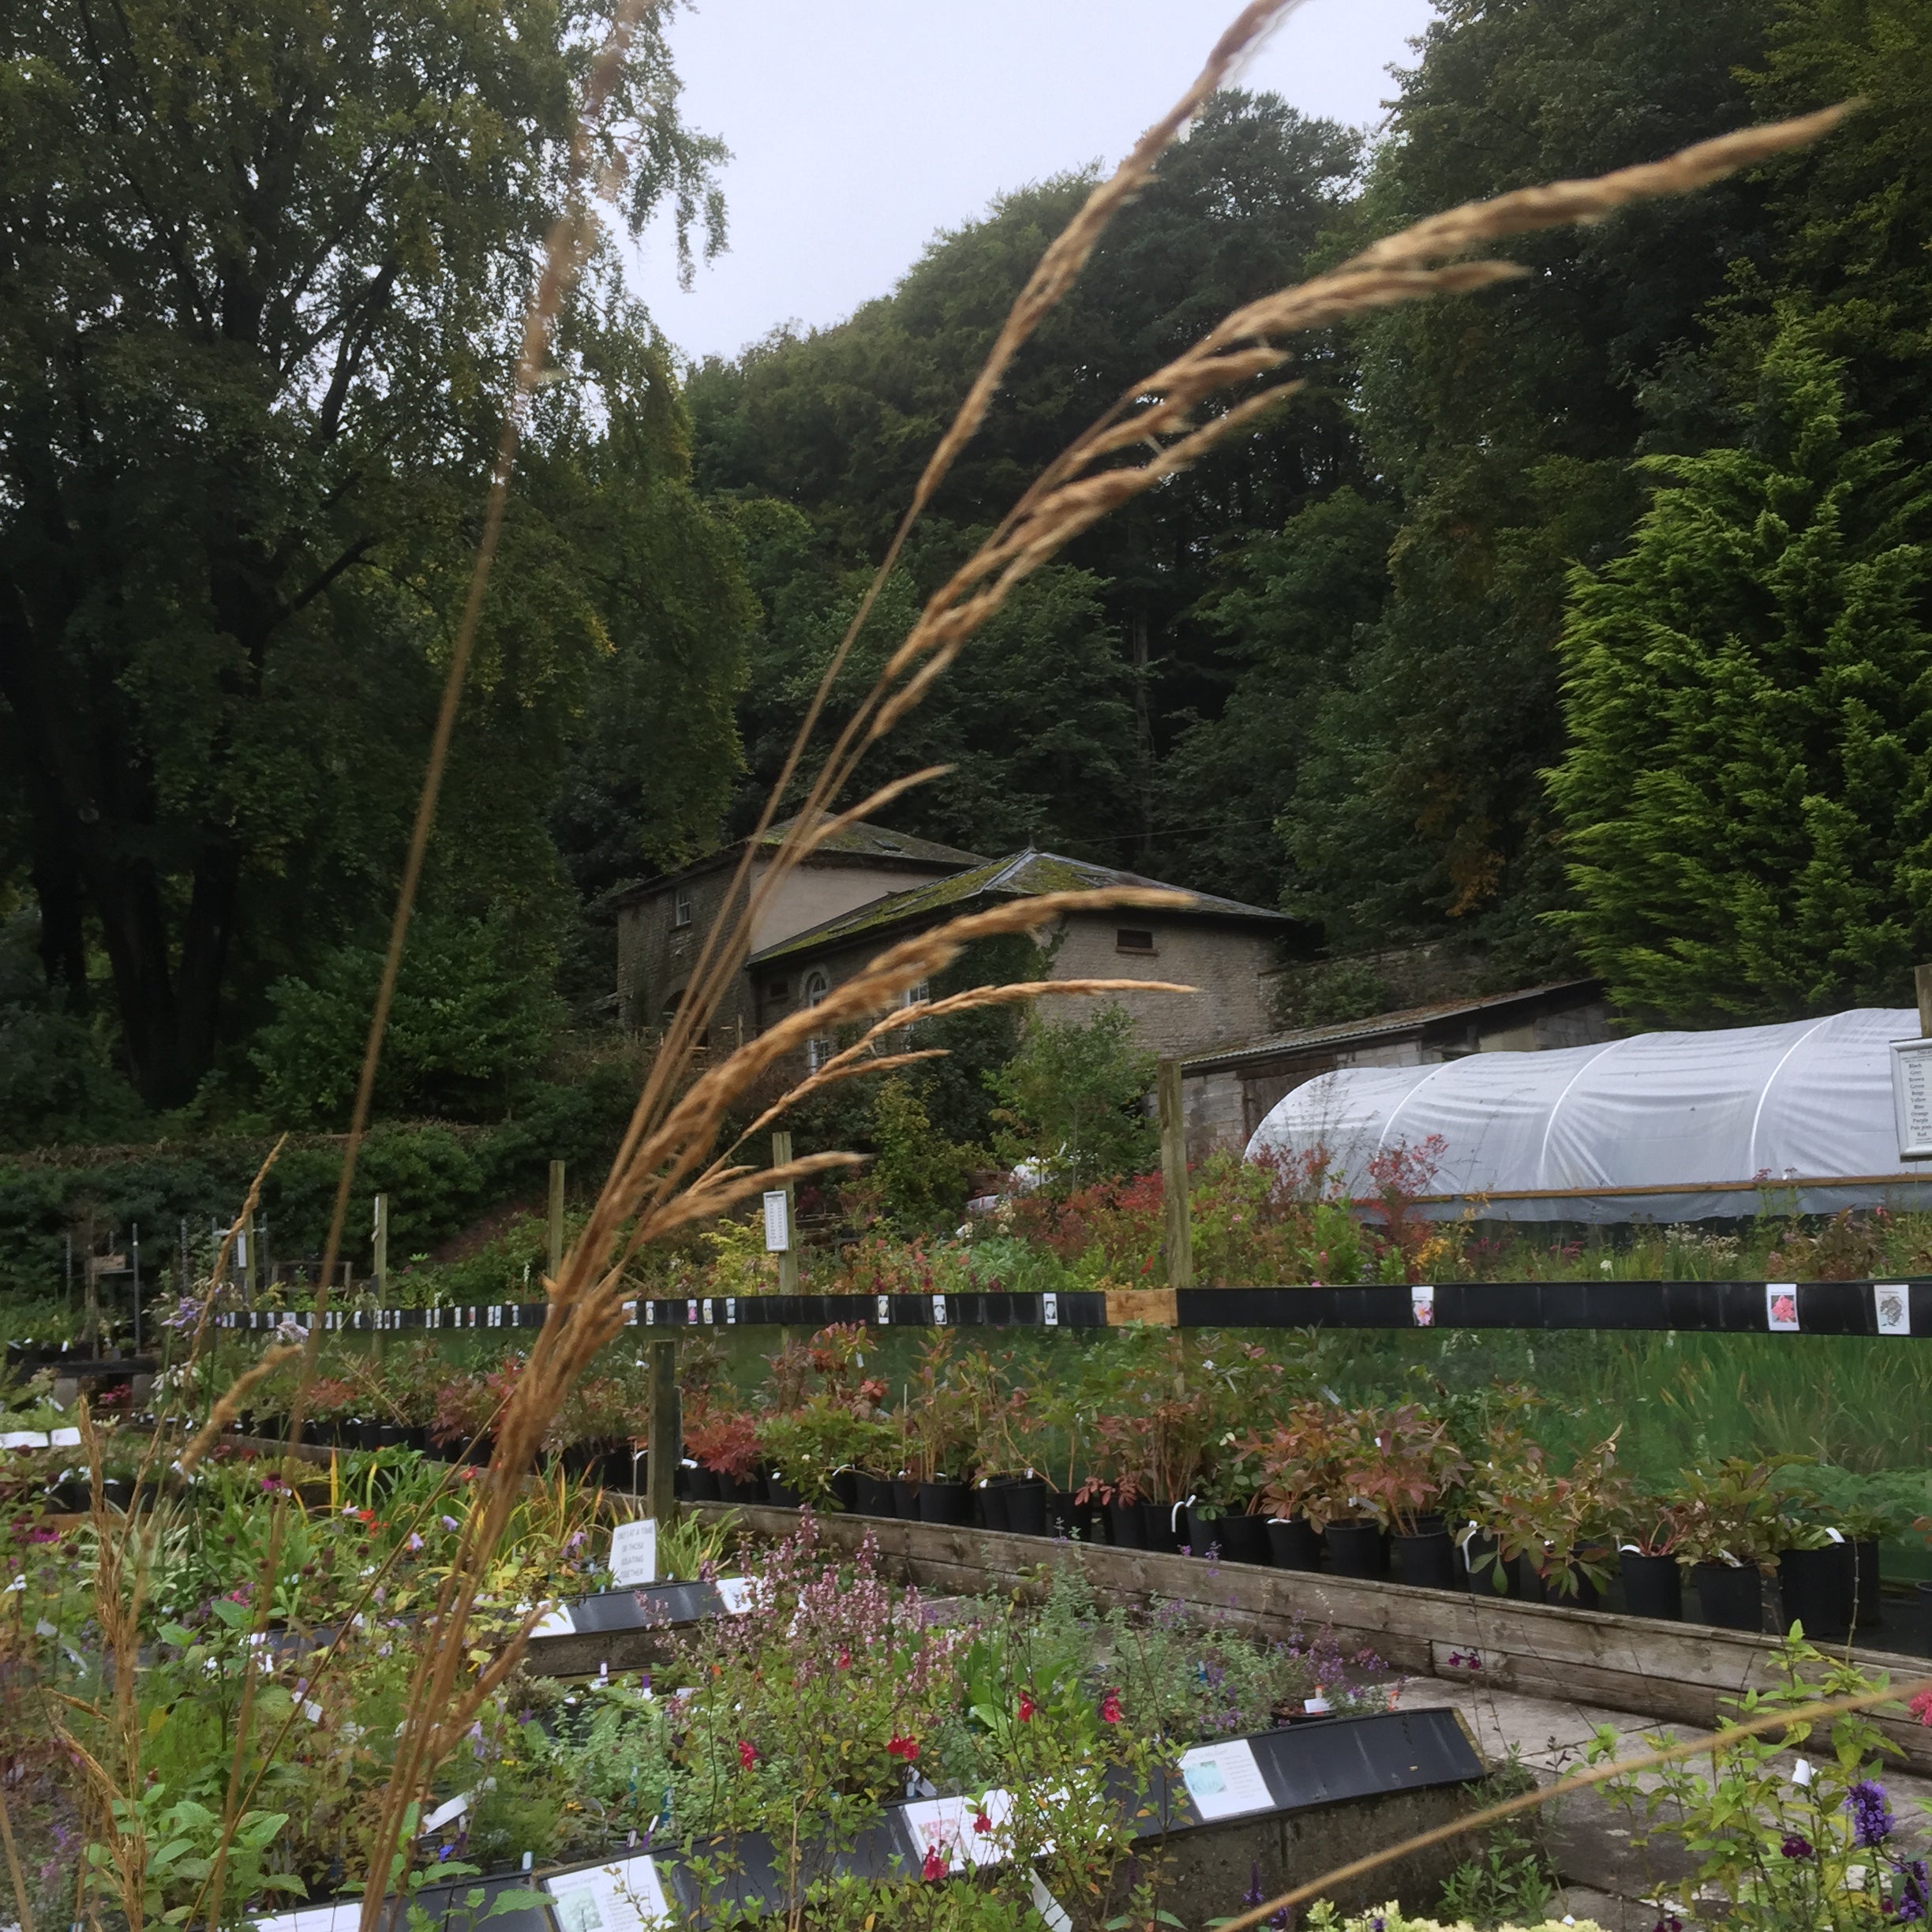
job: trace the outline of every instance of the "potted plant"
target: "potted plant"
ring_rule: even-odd
[[[1372,1429],[1361,1438],[1357,1455],[1345,1472],[1351,1496],[1368,1503],[1393,1541],[1402,1580],[1413,1586],[1444,1589],[1455,1588],[1454,1546],[1443,1520],[1441,1508],[1451,1490],[1470,1473],[1471,1465],[1449,1434],[1447,1422],[1414,1404],[1407,1403],[1373,1420]]]
[[[822,1509],[844,1507],[837,1479],[863,1454],[877,1452],[877,1436],[882,1428],[889,1443],[893,1438],[889,1427],[858,1416],[835,1395],[820,1391],[792,1413],[769,1417],[758,1432],[763,1458],[773,1467],[773,1501],[779,1502],[781,1485],[786,1497]]]
[[[1682,1566],[1679,1557],[1682,1526],[1674,1504],[1658,1496],[1642,1496],[1628,1503],[1623,1513],[1618,1549],[1627,1608],[1631,1615],[1664,1620],[1681,1620],[1683,1615]]]
[[[1568,1475],[1556,1475],[1538,1444],[1518,1444],[1513,1460],[1488,1462],[1471,1485],[1475,1525],[1490,1541],[1470,1567],[1473,1589],[1479,1563],[1490,1565],[1492,1587],[1503,1587],[1513,1569],[1518,1593],[1532,1602],[1570,1600],[1578,1608],[1596,1608],[1608,1576],[1619,1487],[1612,1472],[1617,1437],[1613,1435],[1578,1457]]]
[[[1230,1428],[1210,1449],[1187,1508],[1189,1547],[1199,1556],[1216,1548],[1226,1560],[1264,1566],[1271,1562],[1267,1518],[1260,1508],[1266,1477],[1261,1457],[1252,1437],[1242,1438]]]
[[[766,1489],[758,1473],[761,1459],[759,1426],[750,1414],[721,1405],[708,1409],[700,1417],[686,1425],[685,1444],[701,1469],[710,1473],[717,1483],[719,1500],[743,1503],[762,1502]]]
[[[1305,1570],[1319,1568],[1322,1538],[1331,1524],[1354,1519],[1348,1472],[1355,1440],[1350,1417],[1335,1405],[1311,1398],[1294,1403],[1284,1420],[1267,1434],[1250,1438],[1264,1477],[1260,1505],[1267,1517],[1271,1557],[1278,1567]]]
[[[1770,1458],[1754,1463],[1746,1458],[1730,1457],[1709,1473],[1687,1470],[1671,1500],[1682,1526],[1679,1541],[1705,1622],[1721,1627],[1756,1631],[1762,1629],[1762,1569],[1789,1542],[1790,1530],[1771,1478],[1789,1458]]]

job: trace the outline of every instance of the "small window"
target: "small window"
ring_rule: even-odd
[[[1150,930],[1135,929],[1117,929],[1116,945],[1118,952],[1151,954],[1155,951],[1154,934]]]
[[[927,1002],[930,998],[930,984],[927,980],[923,979],[904,990],[900,1004],[905,1007]]]
[[[815,1007],[826,998],[829,989],[829,979],[822,971],[814,968],[804,976],[801,987],[801,997],[806,1007]]]
[[[806,1056],[808,1072],[814,1074],[822,1069],[834,1054],[832,1041],[826,1035],[814,1035],[807,1041]]]
[[[693,915],[691,893],[687,887],[679,887],[674,896],[674,908],[673,925],[677,927],[685,927],[691,924]]]
[[[770,983],[766,990],[766,998],[773,1003],[784,1003],[789,1000],[789,989],[788,982],[781,979]]]

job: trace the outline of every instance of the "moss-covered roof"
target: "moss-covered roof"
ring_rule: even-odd
[[[886,867],[956,870],[983,867],[987,863],[981,856],[862,822],[844,828],[821,842],[803,863],[808,865],[844,860],[867,861]],[[741,839],[676,870],[620,889],[612,893],[608,903],[622,905],[661,891],[669,886],[737,863],[748,842]],[[792,818],[773,825],[757,842],[761,851],[775,853],[796,820]]]
[[[903,927],[914,927],[975,908],[977,904],[1063,891],[1088,890],[1126,886],[1187,891],[1141,875],[1032,848],[1020,853],[878,899],[754,954],[748,963],[754,967],[779,960],[795,960]],[[1279,927],[1289,923],[1285,915],[1213,895],[1189,892],[1190,904],[1148,916],[1257,922]]]

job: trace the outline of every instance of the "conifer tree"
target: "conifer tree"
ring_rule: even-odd
[[[1902,462],[1895,436],[1865,433],[1846,406],[1843,369],[1789,316],[1766,354],[1749,432],[1735,445],[1646,463],[1661,483],[1627,552],[1599,571],[1574,573],[1561,645],[1570,750],[1550,781],[1563,820],[1572,908],[1557,916],[1616,1000],[1642,1013],[1692,1025],[1764,1020],[1908,998],[1910,966],[1932,947],[1932,639],[1927,627],[1932,481]]]

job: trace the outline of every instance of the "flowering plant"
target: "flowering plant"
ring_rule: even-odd
[[[1687,1896],[1724,1899],[1724,1923],[1747,1932],[1782,1932],[1792,1926],[1847,1932],[1923,1921],[1927,1910],[1927,1865],[1900,1841],[1886,1791],[1876,1776],[1886,1755],[1900,1752],[1866,1711],[1839,1713],[1822,1740],[1810,1721],[1794,1720],[1784,1731],[1730,1739],[1706,1759],[1670,1763],[1643,1776],[1612,1780],[1603,1788],[1612,1802],[1642,1822],[1638,1847],[1657,1833],[1672,1833],[1701,1863],[1685,1885]],[[1736,1699],[1720,1699],[1742,1718],[1884,1689],[1887,1679],[1823,1653],[1795,1634],[1780,1646],[1772,1661],[1782,1681]],[[1606,1726],[1589,1747],[1593,1762],[1613,1758],[1629,1743]],[[1797,1747],[1817,1754],[1791,1763],[1787,1754]]]

